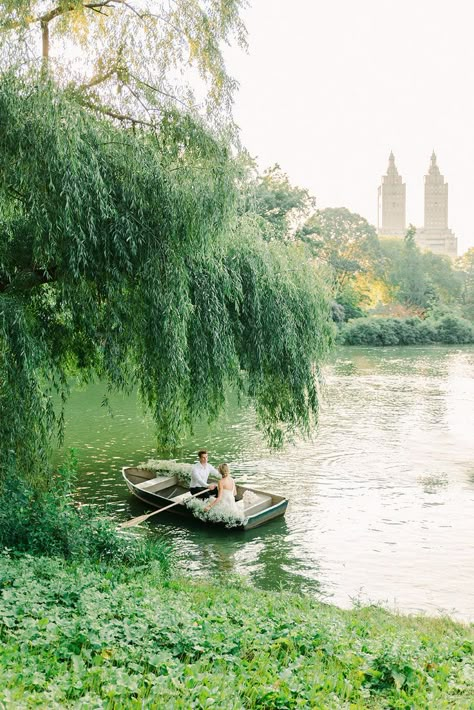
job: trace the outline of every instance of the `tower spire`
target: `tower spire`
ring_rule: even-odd
[[[406,187],[396,167],[394,154],[392,150],[390,151],[388,167],[386,175],[382,177],[382,183],[378,193],[381,197],[381,212],[382,218],[379,233],[384,235],[393,236],[403,236],[405,231],[406,213]]]
[[[445,182],[444,177],[440,172],[439,168],[436,161],[436,155],[433,149],[428,173],[425,177],[425,220],[424,224],[425,228],[448,229],[448,186]]]
[[[400,175],[399,174],[395,163],[395,158],[393,152],[394,151],[391,151],[389,157],[389,163],[387,171],[387,176],[391,175],[396,176]]]

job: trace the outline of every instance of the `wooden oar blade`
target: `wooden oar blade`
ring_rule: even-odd
[[[119,524],[118,528],[126,528],[135,526],[143,522],[149,518],[149,516],[155,514],[153,513],[149,514],[146,514],[129,520]],[[153,511],[156,512],[161,512],[159,511]]]

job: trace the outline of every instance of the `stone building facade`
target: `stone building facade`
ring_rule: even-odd
[[[435,153],[433,152],[428,172],[425,177],[424,190],[424,226],[416,229],[415,241],[421,249],[427,249],[440,254],[445,254],[454,259],[457,255],[457,240],[452,230],[448,226],[448,186],[438,167]],[[380,236],[392,236],[403,237],[406,232],[406,200],[405,185],[396,167],[393,153],[390,153],[387,174],[382,177],[382,183],[379,189],[379,213],[382,217],[381,222],[378,226],[378,232]]]

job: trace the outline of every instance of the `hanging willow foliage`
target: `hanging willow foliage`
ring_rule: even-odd
[[[227,73],[222,48],[224,44],[235,43],[243,49],[246,45],[246,30],[240,18],[243,0],[124,0],[0,0],[0,61],[3,66],[16,66],[17,73],[22,73],[26,66],[41,65],[43,73],[54,76],[56,83],[69,88],[83,105],[117,119],[155,124],[155,116],[161,116],[162,108],[170,105],[205,110],[209,120],[228,119],[235,82]]]
[[[286,431],[307,430],[318,408],[318,366],[331,341],[326,288],[298,248],[263,243],[252,215],[235,216],[235,168],[225,146],[213,138],[192,118],[168,111],[157,131],[120,128],[81,109],[67,94],[36,80],[4,76],[0,82],[0,450],[2,473],[14,466],[32,474],[46,461],[48,437],[61,419],[52,406],[54,392],[66,399],[68,374],[79,371],[85,379],[96,375],[118,390],[138,387],[155,420],[160,443],[171,444],[198,416],[215,417],[222,408],[228,384],[246,391],[255,402],[259,418],[270,439],[277,444]]]

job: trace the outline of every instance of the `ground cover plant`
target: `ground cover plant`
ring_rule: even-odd
[[[374,607],[343,611],[303,596],[254,590],[239,580],[194,581],[166,578],[158,565],[141,570],[122,566],[104,567],[28,556],[13,560],[5,552],[0,558],[0,702],[6,708],[168,708],[324,708],[473,708],[474,680],[474,629],[446,619],[400,617]]]

